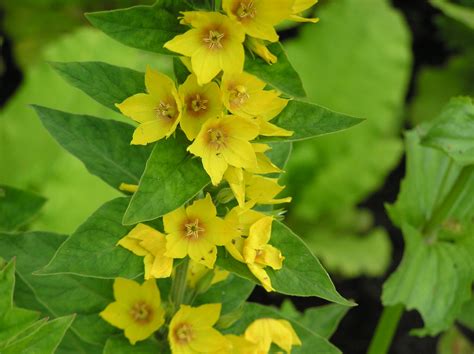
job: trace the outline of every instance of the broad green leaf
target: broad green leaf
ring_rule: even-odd
[[[173,72],[176,80],[179,85],[183,84],[187,78],[190,73],[189,71],[183,63],[178,57],[173,57]]]
[[[472,296],[471,299],[464,304],[461,312],[459,318],[458,316],[458,321],[464,325],[472,330],[474,330],[474,296]]]
[[[290,300],[285,300],[283,303],[280,311],[284,315],[296,321],[303,326],[312,331],[325,338],[329,338],[333,335],[342,319],[346,314],[350,308],[349,307],[336,304],[331,304],[309,308],[302,314],[296,309]]]
[[[196,299],[193,303],[193,306],[209,303],[222,303],[221,315],[237,310],[248,298],[255,287],[254,283],[240,277],[230,274],[227,279],[211,286],[208,291],[196,297]]]
[[[155,219],[178,208],[198,194],[210,181],[209,177],[203,168],[200,159],[191,156],[186,150],[188,143],[183,133],[177,133],[176,136],[156,143],[148,160],[137,190],[133,196],[123,218],[123,224],[130,225]]]
[[[465,337],[462,332],[457,329],[455,325],[447,331],[448,332],[443,333],[438,342],[437,349],[437,354],[472,354],[474,351],[474,344],[470,342],[469,338]]]
[[[133,253],[117,245],[117,242],[131,230],[132,226],[123,226],[121,220],[128,202],[128,198],[117,198],[103,205],[93,214],[60,246],[51,261],[38,274],[75,274],[83,276],[112,279],[120,276],[133,279],[143,272],[143,260],[139,257],[135,257]]]
[[[44,267],[53,256],[59,246],[66,240],[65,236],[51,233],[32,232],[18,234],[0,233],[0,257],[8,259],[16,256],[17,264],[17,275],[30,290],[40,304],[54,317],[65,316],[73,313],[78,314],[71,328],[74,334],[90,344],[103,345],[108,337],[117,332],[117,328],[110,326],[97,315],[113,300],[112,287],[113,280],[96,279],[69,275],[39,276],[32,273]],[[26,295],[15,299],[17,305],[27,308],[32,305]]]
[[[439,116],[423,137],[422,144],[440,149],[446,153],[457,162],[464,165],[474,164],[474,106],[470,98],[457,98],[452,100],[445,107]]]
[[[452,1],[444,0],[430,0],[431,4],[439,9],[446,15],[464,24],[473,30],[474,30],[474,8],[470,7],[464,6],[459,5]]]
[[[280,43],[273,43],[268,46],[268,49],[276,56],[278,61],[274,64],[270,65],[261,58],[256,56],[250,55],[246,55],[244,70],[258,77],[267,83],[272,87],[291,97],[295,97],[299,98],[306,97],[306,93],[303,87],[300,77],[291,64],[284,49]]]
[[[262,141],[296,141],[308,139],[327,134],[347,129],[360,123],[364,120],[340,113],[335,112],[320,106],[314,104],[296,100],[291,100],[283,111],[275,118],[270,122],[282,128],[295,132],[292,136],[288,137],[268,138],[261,138]]]
[[[79,89],[98,102],[112,110],[119,111],[115,104],[120,103],[127,98],[137,93],[145,92],[144,78],[144,74],[138,71],[101,62],[68,62],[64,63],[54,62],[50,65],[70,84]]]
[[[121,183],[137,184],[139,180],[150,152],[151,147],[145,146],[131,146],[130,142],[134,128],[127,124],[111,120],[107,120],[89,116],[73,114],[39,106],[34,106],[43,124],[54,138],[67,150],[82,161],[88,170],[93,174],[101,178],[111,186],[118,189]]]
[[[161,353],[165,350],[160,343],[153,339],[147,339],[149,340],[139,342],[134,345],[131,345],[128,339],[127,339],[122,336],[116,336],[108,339],[104,348],[103,354],[154,354]]]
[[[39,313],[35,311],[31,311],[14,306],[13,300],[15,281],[15,262],[11,261],[0,270],[0,351],[4,346],[13,341],[23,332],[30,329],[33,324],[39,317]]]
[[[324,338],[318,334],[300,324],[299,322],[287,317],[283,315],[273,308],[254,303],[246,303],[243,309],[243,314],[240,320],[238,321],[232,326],[224,331],[225,332],[239,335],[244,334],[246,328],[254,321],[260,318],[267,318],[284,319],[289,321],[302,342],[302,346],[293,346],[291,352],[295,354],[311,354],[318,353],[331,354],[342,353]]]
[[[35,217],[46,201],[46,199],[36,194],[26,191],[21,190],[0,184],[0,231],[13,231],[23,226],[29,222]]]
[[[289,159],[294,145],[290,142],[280,142],[282,143],[274,142],[276,143],[271,143],[267,144],[271,147],[271,150],[267,151],[266,154],[274,164],[280,168],[280,169],[284,170]]]
[[[348,306],[354,305],[353,303],[343,298],[336,290],[328,274],[321,265],[319,261],[307,247],[302,240],[287,227],[278,221],[274,221],[273,226],[270,244],[275,245],[282,253],[285,258],[282,269],[278,270],[274,270],[269,267],[265,268],[270,277],[273,288],[278,292],[289,295],[302,296],[317,296],[327,300]],[[237,261],[222,249],[218,254],[217,265],[240,276],[256,282],[258,285],[259,282],[248,269],[246,265]]]
[[[46,354],[54,354],[64,336],[74,319],[74,315],[71,315],[55,319],[46,323],[37,331],[32,334],[10,344],[3,349],[2,350],[2,354],[39,354],[37,353]]]
[[[107,11],[88,13],[86,15],[87,19],[96,27],[112,38],[128,46],[162,54],[171,54],[168,50],[162,47],[163,45],[177,35],[182,33],[186,30],[185,26],[179,24],[178,18],[179,14],[175,9],[168,9],[158,2],[152,6],[135,6],[130,8]]]
[[[103,346],[95,345],[86,342],[82,340],[76,335],[72,332],[71,327],[64,337],[61,343],[56,352],[56,354],[102,354],[103,350]]]
[[[474,238],[471,230],[460,236],[455,240],[432,240],[424,238],[418,230],[408,224],[402,224],[405,245],[403,260],[397,269],[384,284],[382,298],[383,306],[389,306],[403,303],[408,310],[415,309],[419,311],[423,319],[425,327],[416,331],[418,335],[434,335],[449,328],[460,313],[462,306],[472,295],[471,287],[474,279],[474,260],[472,256],[474,249]]]

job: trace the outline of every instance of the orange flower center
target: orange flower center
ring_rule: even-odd
[[[157,118],[171,119],[175,118],[178,112],[175,104],[173,103],[169,103],[162,101],[161,100],[159,104],[154,110]]]
[[[209,30],[209,31],[208,35],[203,37],[203,41],[209,48],[210,49],[220,49],[223,47],[221,41],[224,37],[225,35],[216,30]]]
[[[176,342],[181,345],[185,345],[189,343],[193,338],[193,336],[192,325],[191,325],[187,323],[182,323],[178,325],[177,325],[173,332]]]
[[[226,141],[226,137],[223,131],[217,128],[210,128],[208,131],[208,138],[209,143],[214,149],[218,150],[221,148],[225,146]]]
[[[201,96],[201,94],[197,93],[196,94],[190,95],[188,96],[186,100],[188,109],[188,113],[192,115],[197,116],[204,114],[208,109],[209,105],[208,106],[209,100],[207,100],[205,96]]]
[[[140,324],[144,324],[150,322],[151,318],[152,318],[153,312],[152,308],[147,304],[144,302],[138,302],[132,306],[129,313],[133,320],[138,323]]]
[[[231,105],[235,107],[238,107],[246,103],[250,96],[247,92],[246,87],[242,85],[237,85],[231,89],[230,92],[229,100]]]
[[[249,19],[253,19],[256,15],[256,8],[253,0],[249,0],[251,1],[242,1],[241,0],[240,5],[237,9],[236,13],[237,17],[241,19],[242,20]]]
[[[183,226],[185,226],[185,235],[187,238],[195,240],[198,239],[205,230],[200,224],[199,226],[199,219],[196,219],[192,222],[187,223]]]

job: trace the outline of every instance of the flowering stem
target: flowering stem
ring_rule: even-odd
[[[181,263],[177,267],[176,265],[175,274],[173,280],[170,294],[173,305],[173,313],[177,312],[180,306],[183,302],[186,289],[187,271],[188,273],[189,258],[185,257]]]
[[[374,337],[372,338],[367,354],[385,354],[387,353],[391,343],[394,335],[398,326],[399,321],[403,313],[404,307],[401,303],[393,306],[385,307],[379,320]]]

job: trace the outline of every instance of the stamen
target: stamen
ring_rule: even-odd
[[[208,130],[210,144],[213,144],[218,149],[223,146],[225,145],[225,136],[221,130],[211,128],[211,129]]]
[[[237,11],[237,16],[242,19],[250,18],[254,18],[256,15],[256,8],[253,0],[251,0],[246,2],[244,1],[240,1],[240,6]]]
[[[154,110],[157,117],[158,118],[162,118],[171,119],[175,118],[176,112],[176,111],[175,107],[168,103],[162,101],[161,100],[159,104]]]
[[[130,315],[135,322],[143,324],[149,322],[151,319],[153,312],[150,306],[147,304],[143,302],[139,302],[135,304],[134,304],[132,308],[130,310]]]
[[[230,103],[234,106],[240,106],[244,104],[250,97],[250,96],[247,92],[245,86],[241,85],[237,85],[231,90],[229,100],[230,98]]]
[[[198,239],[199,238],[201,233],[202,233],[206,230],[205,229],[199,225],[199,219],[195,219],[195,220],[196,221],[185,224],[186,231],[186,235],[184,235],[188,238],[194,239]]]
[[[209,49],[220,49],[223,47],[221,41],[224,37],[224,34],[214,30],[209,30],[209,34],[208,36],[203,38],[203,41],[208,45]]]
[[[181,323],[176,327],[174,331],[174,335],[175,339],[179,344],[184,345],[190,342],[193,338],[193,334],[192,327],[190,324],[186,323]]]
[[[208,100],[204,99],[203,100],[199,94],[196,94],[195,98],[196,99],[192,100],[191,105],[194,112],[198,112],[202,110],[206,110],[207,108],[207,106]]]

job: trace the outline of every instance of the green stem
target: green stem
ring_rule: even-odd
[[[187,280],[187,275],[189,262],[189,258],[187,256],[177,267],[176,265],[175,274],[173,280],[170,294],[171,296],[171,300],[173,304],[173,313],[177,312],[180,306],[183,302],[185,293],[187,286],[186,282]]]
[[[379,320],[374,337],[372,338],[367,354],[387,354],[392,341],[402,314],[403,314],[404,307],[401,303],[393,306],[385,307]]]
[[[425,236],[431,237],[440,226],[441,226],[452,211],[453,208],[466,188],[466,187],[470,180],[471,175],[474,173],[474,165],[472,166],[468,166],[463,168],[460,173],[453,185],[450,191],[439,206],[435,209],[431,217],[424,227],[423,232]]]

